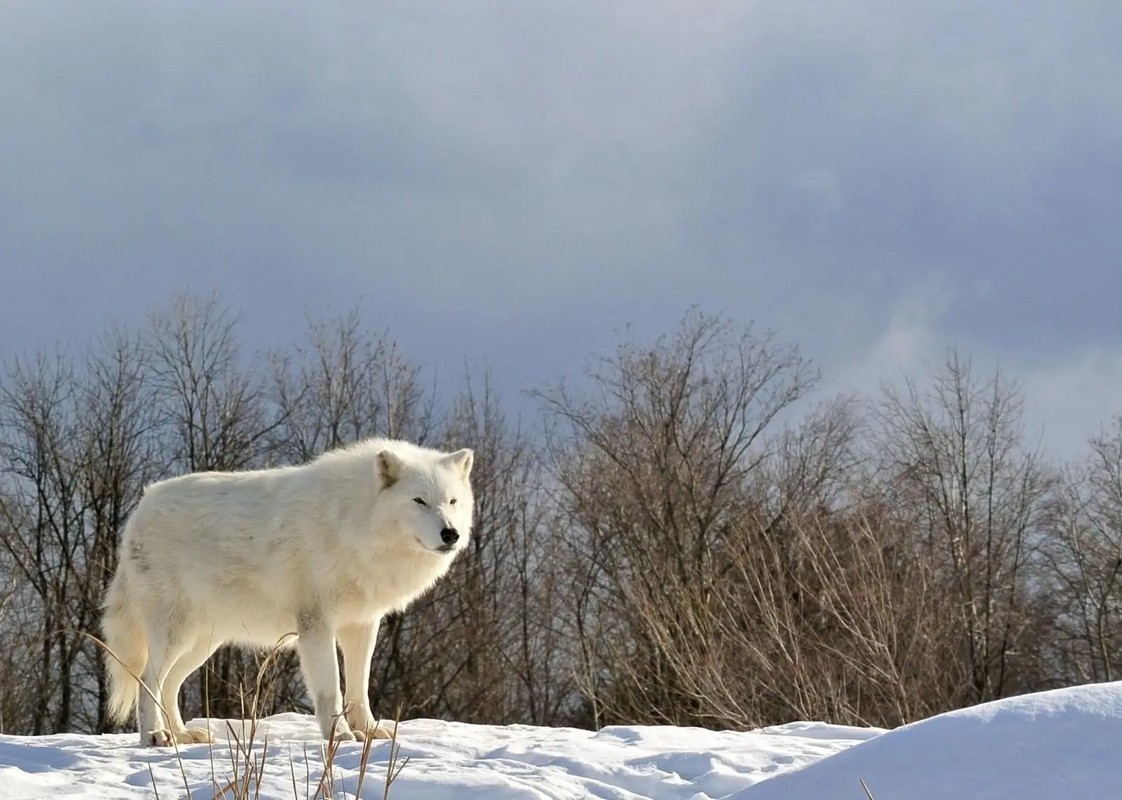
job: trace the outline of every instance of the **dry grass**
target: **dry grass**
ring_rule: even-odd
[[[268,731],[260,726],[259,710],[270,687],[268,673],[284,643],[284,638],[269,652],[259,669],[252,693],[242,698],[243,720],[239,730],[230,720],[226,721],[229,744],[229,770],[225,775],[219,776],[214,741],[209,744],[213,800],[259,800],[262,783],[270,762]],[[293,800],[334,800],[338,798],[359,797],[366,777],[375,740],[369,736],[363,741],[359,759],[358,779],[352,795],[348,794],[336,772],[335,761],[341,742],[336,736],[337,718],[328,738],[320,747],[321,774],[313,787],[310,760],[306,743],[304,747],[305,781],[303,794],[298,786],[295,762],[289,753],[288,762]],[[408,762],[408,758],[400,759],[397,737],[400,710],[394,718],[384,781],[383,800],[388,800],[391,786]],[[90,633],[83,633],[106,653],[124,666],[167,716],[166,710],[143,680],[130,669],[105,642]],[[172,740],[186,798],[193,795],[178,743]],[[161,796],[151,762],[148,766],[154,795],[158,800]]]
[[[212,779],[215,790],[213,800],[259,800],[262,782],[269,764],[268,733],[264,732],[258,744],[260,729],[256,715],[251,713],[245,721],[240,733],[228,720],[227,727],[230,739],[230,768],[226,782],[220,782],[212,772]],[[289,773],[294,800],[334,800],[338,798],[359,797],[367,774],[374,743],[372,737],[363,741],[359,757],[359,775],[352,795],[348,793],[335,767],[335,760],[342,741],[335,736],[337,724],[332,728],[329,738],[320,745],[320,759],[322,770],[314,785],[310,767],[313,762],[304,743],[305,780],[302,793],[297,779],[295,761],[290,754],[288,758]],[[397,721],[391,740],[383,798],[388,798],[390,787],[399,774],[405,762],[398,765]]]

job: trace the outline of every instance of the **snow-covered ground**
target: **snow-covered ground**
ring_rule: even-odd
[[[428,720],[404,721],[400,728],[400,756],[410,758],[389,792],[393,800],[460,798],[538,798],[804,800],[820,798],[868,800],[862,780],[876,800],[1002,800],[1122,798],[1122,682],[1085,686],[1009,699],[943,715],[891,731],[800,722],[744,733],[668,727],[616,726],[596,732],[516,726],[479,726]],[[212,798],[231,776],[229,743],[185,746],[179,752],[136,748],[133,736],[58,735],[39,737],[0,736],[0,798],[86,797],[95,798]],[[287,713],[263,721],[256,740],[268,739],[265,775],[259,798],[311,798],[323,768],[317,729],[312,718]],[[334,761],[334,797],[354,797],[358,779],[361,744],[342,745]],[[390,743],[374,744],[360,797],[381,799]],[[225,723],[211,721],[212,731],[222,732]]]

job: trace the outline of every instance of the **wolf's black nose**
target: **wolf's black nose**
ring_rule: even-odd
[[[453,528],[444,528],[441,532],[441,538],[443,543],[450,546],[456,543],[460,537],[458,532]]]

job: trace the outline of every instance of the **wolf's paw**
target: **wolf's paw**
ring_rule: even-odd
[[[359,741],[364,741],[368,739],[392,739],[392,729],[376,720],[366,707],[349,709],[346,718],[349,725],[356,735]]]
[[[199,744],[213,742],[213,738],[209,730],[201,728],[192,728],[179,731],[173,731],[166,729],[150,731],[142,738],[142,744],[147,746],[166,747],[175,744]]]
[[[166,747],[171,745],[174,740],[171,731],[164,729],[159,730],[150,731],[146,734],[142,734],[141,739],[141,743],[145,746]]]
[[[355,732],[348,729],[336,728],[331,735],[332,739],[337,742],[348,742],[362,739]]]
[[[205,728],[187,728],[182,732],[177,732],[176,737],[178,742],[183,743],[203,744],[212,743],[214,739],[210,731]]]
[[[354,732],[359,741],[364,741],[368,739],[392,739],[394,735],[392,729],[380,723],[376,723],[364,728],[356,728]]]

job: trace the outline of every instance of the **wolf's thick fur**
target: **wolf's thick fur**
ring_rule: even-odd
[[[230,642],[269,647],[294,632],[305,681],[322,733],[343,740],[383,735],[368,706],[369,667],[381,616],[405,607],[445,573],[470,534],[474,501],[469,479],[474,455],[469,449],[446,453],[395,440],[373,439],[323,455],[303,466],[230,473],[197,473],[150,484],[124,528],[117,571],[105,597],[103,630],[107,643],[123,664],[108,656],[112,717],[124,721],[135,702],[141,744],[209,741],[208,731],[185,728],[178,706],[180,685],[218,646]],[[343,652],[346,695],[340,693],[336,642]],[[131,672],[141,676],[155,698],[140,689]]]

